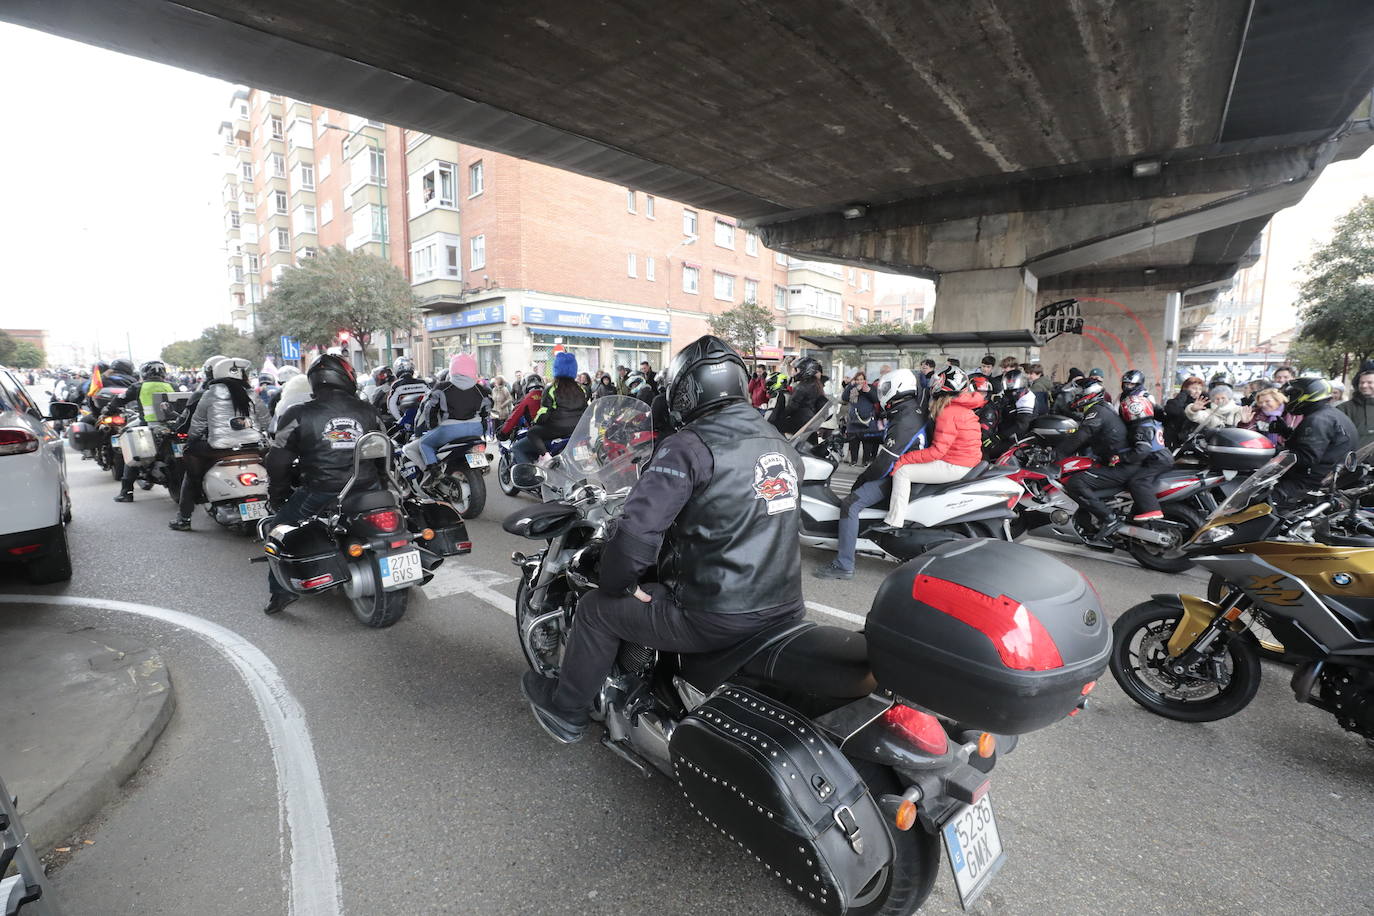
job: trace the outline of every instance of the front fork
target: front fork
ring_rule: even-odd
[[[1245,610],[1243,603],[1245,596],[1239,589],[1231,589],[1217,605],[1192,596],[1182,595],[1183,615],[1168,642],[1168,657],[1163,663],[1172,675],[1188,677],[1204,676],[1213,681],[1220,681],[1222,676],[1222,654],[1217,650],[1246,629],[1239,621]]]

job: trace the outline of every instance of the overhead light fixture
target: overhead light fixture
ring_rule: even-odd
[[[1143,273],[1147,276],[1151,276],[1157,274],[1157,268],[1145,268]]]
[[[1131,173],[1133,178],[1142,178],[1155,177],[1161,174],[1162,166],[1162,161],[1159,159],[1143,159],[1132,162],[1131,167]]]
[[[842,216],[846,219],[856,219],[865,217],[868,213],[868,208],[866,204],[858,203],[854,203],[844,207],[842,211]]]

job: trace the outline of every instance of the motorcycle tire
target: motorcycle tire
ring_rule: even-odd
[[[1251,634],[1243,633],[1229,640],[1224,648],[1231,665],[1230,679],[1213,696],[1188,699],[1183,692],[1211,682],[1183,680],[1159,671],[1157,667],[1167,655],[1167,641],[1180,619],[1181,610],[1152,600],[1132,607],[1115,622],[1109,665],[1113,677],[1129,697],[1144,708],[1162,717],[1185,722],[1208,722],[1221,720],[1236,714],[1251,702],[1260,687],[1261,668],[1257,644]],[[1155,683],[1150,683],[1142,673],[1147,668]]]
[[[479,517],[484,509],[487,498],[487,493],[485,479],[477,469],[465,468],[463,472],[468,488],[468,498],[461,514],[465,520]]]
[[[523,637],[524,630],[529,620],[538,613],[530,604],[532,591],[523,570],[515,599],[515,622],[517,633],[517,639],[527,663],[532,670],[544,677],[556,677],[559,667],[532,654]],[[556,660],[561,664],[561,652]]]
[[[1188,570],[1195,564],[1185,553],[1179,552],[1177,556],[1168,554],[1167,548],[1161,548],[1130,539],[1127,546],[1128,551],[1138,564],[1144,568],[1162,572],[1176,573]],[[1202,523],[1202,519],[1190,510],[1181,506],[1171,506],[1164,509],[1165,518],[1161,521],[1132,523],[1146,528],[1167,527],[1174,530],[1183,529],[1180,533],[1180,543],[1190,537]]]
[[[118,448],[113,451],[110,470],[114,481],[119,482],[122,480],[125,464],[122,453]]]
[[[498,486],[507,497],[515,497],[520,493],[519,489],[512,484],[510,479],[511,467],[509,456],[503,453],[499,458],[496,471]]]
[[[379,588],[372,595],[349,599],[354,614],[362,624],[374,628],[385,628],[391,626],[401,619],[407,609],[409,588],[387,591]]]
[[[881,886],[861,891],[854,906],[847,911],[848,916],[903,916],[916,912],[931,893],[938,873],[941,854],[940,837],[927,833],[919,824],[906,831],[889,830],[894,853],[891,867],[875,879]],[[863,779],[875,799],[887,794],[899,795],[905,790],[890,768],[865,760],[850,758],[852,764]]]
[[[1289,664],[1296,664],[1297,659],[1289,657],[1283,645],[1267,629],[1261,627],[1256,634],[1261,658],[1272,661]],[[1209,580],[1207,590],[1207,599],[1214,603],[1219,603],[1227,591],[1225,581],[1219,574],[1214,573]]]

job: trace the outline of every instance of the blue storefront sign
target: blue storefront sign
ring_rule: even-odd
[[[585,312],[533,306],[525,306],[523,310],[525,323],[535,325],[577,328],[592,331],[606,332],[606,337],[618,332],[624,332],[666,338],[670,337],[670,323],[666,320],[635,318],[598,313]]]
[[[500,323],[505,320],[505,305],[496,305],[464,311],[426,317],[426,329],[431,332],[489,324]]]

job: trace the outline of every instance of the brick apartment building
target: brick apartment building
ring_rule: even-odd
[[[240,328],[250,327],[255,308],[284,270],[326,246],[343,245],[383,257],[405,272],[424,308],[423,328],[391,337],[392,354],[410,353],[425,372],[457,352],[474,352],[484,375],[547,366],[552,349],[560,344],[578,357],[579,368],[593,372],[646,361],[661,368],[677,348],[709,331],[708,317],[750,300],[772,309],[776,327],[765,354],[775,357],[798,352],[798,332],[810,329],[831,333],[876,317],[873,270],[791,259],[771,251],[728,217],[594,179],[256,90],[238,90],[221,129],[225,164],[224,191],[231,316]],[[882,316],[898,321],[895,308]]]

